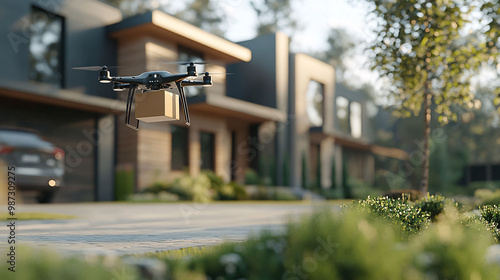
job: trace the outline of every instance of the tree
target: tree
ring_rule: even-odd
[[[123,14],[128,17],[148,11],[157,9],[161,10],[200,28],[206,31],[222,37],[225,32],[222,26],[226,20],[226,16],[221,8],[217,6],[216,1],[206,0],[192,0],[181,10],[177,12],[172,12],[170,2],[154,0],[103,0],[103,1],[118,7],[122,10]]]
[[[470,23],[474,12],[480,11],[475,0],[402,0],[398,1],[380,0],[363,0],[373,5],[370,13],[377,25],[375,29],[377,37],[370,45],[373,67],[384,78],[392,82],[388,89],[388,94],[392,101],[394,111],[397,116],[409,117],[413,114],[417,116],[421,110],[424,116],[422,175],[419,189],[423,192],[428,191],[429,160],[429,146],[431,115],[431,105],[435,103],[435,110],[441,123],[446,123],[451,120],[457,121],[457,115],[449,107],[453,105],[467,107],[473,104],[474,92],[471,86],[473,78],[485,62],[496,60],[496,51],[486,47],[489,43],[486,35],[478,38],[462,36],[473,27]],[[489,22],[477,21],[486,26]],[[489,17],[494,17],[493,12]]]
[[[225,32],[222,27],[222,26],[226,19],[226,17],[221,8],[217,7],[214,1],[208,0],[192,0],[186,7],[185,9],[175,14],[175,16],[181,19],[206,31],[222,37]]]
[[[166,10],[167,6],[165,4],[161,3],[157,0],[147,0],[143,1],[137,0],[102,0],[105,2],[120,8],[125,17],[128,17],[148,11],[156,9]]]
[[[328,35],[327,41],[329,48],[321,55],[323,60],[324,60],[329,64],[335,67],[336,73],[337,78],[343,79],[343,73],[346,71],[345,58],[347,55],[352,54],[353,49],[356,47],[356,43],[353,38],[353,37],[349,35],[345,29],[341,28],[331,28]]]
[[[258,36],[271,33],[275,33],[276,31],[281,30],[289,29],[293,32],[294,29],[297,28],[297,22],[292,15],[293,11],[291,5],[292,0],[267,0],[259,1],[251,0],[250,3],[257,15],[258,20],[257,33]]]

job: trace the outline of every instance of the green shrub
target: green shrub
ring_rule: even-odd
[[[369,196],[373,197],[381,194],[380,190],[376,189],[368,184],[363,182],[360,180],[350,177],[348,179],[348,184],[351,191],[350,191],[353,198],[361,199],[365,199]]]
[[[412,201],[416,201],[424,197],[421,191],[410,189],[398,189],[396,190],[392,190],[382,194],[382,196],[386,196],[393,199],[403,199]]]
[[[235,182],[225,183],[222,177],[219,176],[212,172],[203,172],[194,178],[186,174],[181,177],[177,178],[170,183],[157,182],[140,192],[145,195],[134,195],[132,201],[142,200],[146,202],[148,197],[153,201],[164,201],[187,200],[192,200],[198,202],[207,202],[214,199],[219,200],[227,200],[248,199],[245,188]]]
[[[481,218],[485,221],[487,226],[492,233],[495,238],[496,238],[497,242],[500,242],[500,208],[496,205],[490,206],[492,205],[485,205],[487,206],[483,206],[480,210]]]
[[[227,184],[224,184],[218,192],[217,197],[218,200],[246,200],[249,198],[244,187],[235,182],[231,182]]]
[[[436,217],[444,211],[446,200],[446,198],[442,196],[438,195],[434,196],[435,195],[427,195],[427,196],[415,202],[415,206],[421,209],[421,211],[425,212],[429,214],[432,221],[435,221]]]
[[[8,271],[9,264],[5,260],[7,259],[3,253],[3,259],[0,264],[1,274],[1,279],[26,280],[40,279],[63,280],[71,279],[78,280],[104,280],[117,279],[117,277],[121,277],[132,280],[139,279],[137,272],[130,267],[122,264],[119,259],[114,259],[103,257],[97,257],[87,261],[80,257],[63,255],[57,252],[48,249],[34,248],[30,248],[23,246],[16,246],[17,252],[17,260],[15,268],[15,272]]]
[[[396,199],[385,197],[368,197],[367,199],[353,202],[354,208],[371,214],[390,222],[394,226],[402,230],[403,233],[412,234],[419,232],[422,228],[426,227],[430,219],[430,215],[412,204],[406,203],[405,199]]]
[[[456,215],[449,214],[412,238],[401,240],[398,234],[381,219],[373,219],[369,214],[348,210],[341,215],[336,215],[328,210],[308,215],[297,222],[289,223],[281,233],[265,231],[240,243],[226,243],[207,250],[197,251],[187,257],[183,254],[181,259],[163,254],[157,254],[169,264],[169,279],[223,279],[227,280],[246,279],[308,279],[312,280],[335,279],[357,279],[361,280],[394,279],[499,279],[500,274],[499,267],[485,261],[486,250],[492,243],[492,238],[480,224],[473,223],[467,227],[460,226]]]
[[[272,190],[270,195],[269,195],[271,200],[284,201],[289,201],[298,200],[298,197],[291,190],[275,189],[277,190]]]
[[[371,223],[357,214],[351,213],[345,216],[334,216],[330,213],[325,211],[303,219],[298,223],[292,223],[287,226],[284,234],[278,234],[267,231],[261,233],[244,242],[236,244],[226,244],[209,251],[201,256],[195,255],[187,259],[187,264],[183,264],[170,258],[165,259],[169,264],[172,279],[216,279],[366,279],[402,279],[404,266],[400,264],[408,259],[408,252],[402,251],[395,246],[396,240],[394,232],[389,228],[379,223]]]
[[[134,192],[135,181],[134,172],[132,168],[118,168],[115,172],[115,179],[114,188],[115,200],[120,201],[124,201],[130,195]]]
[[[480,205],[500,205],[500,189],[493,191],[489,189],[477,189],[474,194],[474,196],[480,200]]]
[[[413,255],[412,266],[425,275],[425,279],[499,279],[499,267],[486,261],[486,252],[493,240],[483,225],[474,222],[465,227],[459,224],[456,213],[449,215],[450,209],[447,209],[446,217],[438,222],[433,224],[410,242],[409,249],[415,253]]]
[[[248,168],[245,172],[245,184],[248,185],[258,185],[262,182],[261,181],[257,172],[252,169]]]
[[[331,188],[327,189],[323,189],[320,193],[323,197],[329,200],[332,199],[339,199],[343,198],[341,191],[334,188]]]

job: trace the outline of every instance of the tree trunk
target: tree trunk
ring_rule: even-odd
[[[424,102],[424,129],[423,148],[422,175],[421,180],[420,191],[425,195],[428,191],[429,163],[430,157],[430,150],[431,114],[432,94],[430,90],[430,82],[429,78],[425,83]]]

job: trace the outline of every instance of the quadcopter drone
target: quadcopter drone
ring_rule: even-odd
[[[118,92],[123,91],[128,88],[128,94],[126,108],[125,125],[135,130],[139,129],[139,121],[138,119],[135,126],[130,124],[130,117],[136,89],[141,89],[143,93],[148,91],[170,89],[174,82],[179,92],[180,102],[183,108],[186,126],[190,126],[190,120],[186,96],[183,88],[189,86],[210,86],[213,84],[209,72],[205,72],[203,76],[203,80],[191,80],[187,78],[197,78],[196,64],[205,64],[205,62],[180,62],[174,64],[187,65],[187,73],[172,74],[166,71],[155,71],[145,72],[136,76],[111,76],[107,66],[76,67],[72,69],[81,70],[100,71],[98,79],[100,83],[106,84],[113,82],[113,90]]]

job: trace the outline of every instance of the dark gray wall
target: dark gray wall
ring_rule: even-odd
[[[0,9],[0,55],[0,80],[24,82],[29,82],[29,58],[30,20],[32,4],[65,18],[64,51],[64,80],[65,88],[80,91],[87,94],[112,98],[116,96],[109,86],[102,85],[97,82],[98,72],[77,71],[70,68],[77,66],[110,65],[116,65],[116,43],[107,35],[105,27],[110,17],[116,17],[117,9],[106,5],[105,9],[85,10],[84,8],[79,12],[67,8],[70,0],[3,0]],[[82,6],[86,1],[70,3],[78,3]],[[111,16],[110,11],[116,11]]]
[[[270,107],[277,108],[276,77],[276,34],[269,34],[247,41],[237,43],[252,50],[252,60],[247,63],[237,63],[228,65],[227,72],[232,73],[237,73],[237,75],[231,76],[227,79],[227,95],[232,97]]]

